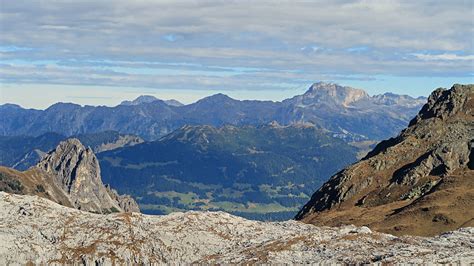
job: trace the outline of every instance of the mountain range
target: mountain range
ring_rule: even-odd
[[[280,124],[276,122],[258,126],[184,126],[157,140],[103,151],[98,154],[104,167],[102,172],[93,150],[84,146],[78,139],[72,138],[62,141],[52,150],[44,155],[39,163],[23,172],[0,166],[0,230],[0,264],[115,264],[232,263],[308,264],[317,262],[355,264],[472,264],[474,257],[472,242],[474,235],[474,85],[456,85],[449,89],[436,89],[418,113],[399,135],[381,142],[361,160],[341,170],[320,186],[292,221],[266,222],[253,221],[222,212],[210,212],[214,203],[235,203],[242,199],[269,199],[276,202],[283,197],[300,199],[308,185],[323,182],[318,174],[327,175],[336,164],[346,165],[357,156],[358,148],[336,137],[325,127],[311,123]],[[138,201],[156,200],[146,207],[162,204],[180,208],[175,203],[192,206],[200,210],[156,216],[137,213],[139,207],[130,196],[121,195],[102,182],[102,173],[105,181],[117,182],[119,189],[133,192]],[[365,96],[359,92],[344,100],[344,105],[351,106]],[[244,208],[271,209],[273,205],[260,205],[248,201]],[[200,193],[180,193],[191,188]],[[144,176],[139,175],[147,169],[153,170]],[[230,205],[219,205],[224,209]]]
[[[433,92],[419,113],[398,136],[381,142],[365,158],[334,175],[314,193],[311,199],[298,214],[296,219],[315,224],[335,226],[343,224],[365,225],[375,230],[400,235],[404,234],[417,235],[434,235],[462,227],[474,227],[474,85],[454,85],[450,90],[438,89]]]
[[[244,125],[260,125],[275,121],[283,125],[288,125],[293,123],[310,122],[326,129],[336,136],[350,141],[373,140],[381,140],[395,135],[406,126],[425,101],[424,97],[416,98],[388,93],[381,95],[369,96],[365,91],[329,83],[320,82],[312,85],[307,92],[281,102],[263,101],[236,100],[222,94],[218,94],[204,98],[192,104],[184,105],[175,101],[163,101],[150,96],[142,96],[133,101],[125,101],[116,107],[96,106],[82,106],[70,103],[57,103],[44,110],[26,109],[14,104],[5,104],[0,106],[0,136],[16,136],[20,135],[37,136],[49,132],[55,132],[62,135],[71,136],[112,130],[125,134],[136,135],[147,140],[155,140],[185,125],[209,125],[219,127],[227,124],[239,126]]]

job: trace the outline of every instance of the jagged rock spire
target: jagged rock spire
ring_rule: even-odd
[[[78,139],[72,138],[61,142],[54,150],[50,152],[37,164],[37,168],[42,169],[53,177],[55,183],[65,191],[69,196],[74,207],[83,210],[102,213],[118,211],[138,211],[138,206],[127,197],[127,204],[121,204],[120,199],[126,199],[119,196],[114,190],[108,189],[103,184],[101,179],[99,162],[91,149],[85,147]]]

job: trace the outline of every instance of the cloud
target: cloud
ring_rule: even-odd
[[[0,68],[1,82],[39,82],[57,84],[87,84],[117,86],[124,84],[128,86],[179,88],[189,83],[198,88],[267,89],[281,89],[278,82],[291,86],[320,79],[366,77],[379,75],[460,76],[472,76],[474,23],[468,12],[473,10],[472,1],[343,1],[213,1],[146,0],[86,1],[28,1],[18,0],[2,3],[0,18],[2,33],[0,37],[0,58],[4,63]],[[48,62],[42,68],[38,62]]]
[[[474,55],[459,55],[451,53],[435,54],[429,54],[415,53],[411,55],[413,55],[417,58],[418,58],[422,60],[432,61],[437,60],[458,61],[473,61],[474,59]]]

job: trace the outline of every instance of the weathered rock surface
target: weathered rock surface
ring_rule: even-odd
[[[408,234],[431,235],[465,226],[474,226],[474,169],[473,165],[474,149],[474,85],[454,85],[450,90],[440,89],[435,90],[419,113],[399,136],[380,143],[364,159],[336,174],[317,191],[295,218],[311,223],[329,225],[350,224],[367,225],[377,230],[397,234]]]
[[[78,139],[69,139],[61,142],[55,149],[50,152],[35,166],[24,172],[20,172],[15,170],[2,167],[0,171],[5,178],[9,180],[15,180],[24,188],[17,191],[21,194],[39,195],[64,205],[69,206],[86,211],[99,213],[122,212],[135,212],[139,211],[138,206],[134,200],[128,196],[119,196],[115,190],[105,186],[102,182],[100,172],[100,167],[97,159],[93,152],[90,148],[86,148]],[[8,192],[16,192],[5,189],[4,190]]]
[[[198,212],[176,213],[164,216],[152,216],[134,213],[100,215],[65,207],[36,196],[17,195],[0,192],[0,264],[70,264],[77,263],[91,265],[170,263],[332,263],[455,263],[468,264],[474,262],[474,228],[466,228],[431,238],[405,236],[400,237],[374,232],[366,227],[346,226],[337,228],[319,227],[294,221],[270,223],[252,221],[220,212]]]
[[[126,212],[140,212],[139,206],[138,205],[136,201],[129,195],[119,195],[117,191],[114,189],[109,186],[111,185],[105,185],[107,192],[112,199],[116,202],[117,202],[121,210],[125,211]]]

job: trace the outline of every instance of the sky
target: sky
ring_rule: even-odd
[[[168,0],[60,1],[40,1],[0,1],[0,103],[15,103],[30,108],[44,108],[58,101],[95,105],[115,105],[143,94],[190,103],[200,98],[221,92],[238,99],[281,100],[304,92],[313,82],[324,81],[365,89],[370,95],[391,92],[416,96],[426,96],[437,87],[449,87],[455,83],[474,83],[474,1],[399,1],[377,0],[346,1],[342,0],[322,1],[219,1],[215,0],[191,1]]]

